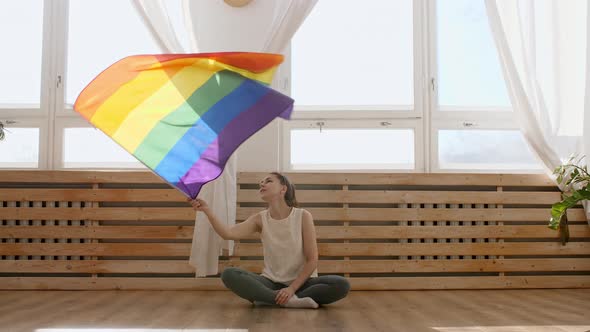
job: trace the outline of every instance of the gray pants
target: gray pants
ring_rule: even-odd
[[[221,275],[221,278],[226,287],[239,296],[251,302],[262,302],[270,304],[275,304],[275,298],[277,291],[288,286],[284,284],[274,282],[267,278],[262,276],[239,268],[230,267],[225,269]],[[344,298],[347,294],[350,288],[349,282],[344,277],[333,275],[323,276],[310,278],[299,288],[295,294],[298,298],[309,297],[319,304],[328,304]]]

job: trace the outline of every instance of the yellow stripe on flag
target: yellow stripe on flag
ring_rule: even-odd
[[[185,68],[179,72],[167,83],[159,90],[130,112],[113,135],[113,139],[116,141],[128,151],[133,153],[149,133],[162,119],[185,103],[188,98],[200,87],[208,81],[217,71],[211,71],[196,64]]]

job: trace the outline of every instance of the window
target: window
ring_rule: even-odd
[[[301,170],[308,168],[319,169],[323,168],[336,169],[345,169],[349,170],[370,168],[385,169],[397,168],[414,169],[414,153],[413,130],[404,129],[393,130],[389,129],[334,129],[322,130],[297,129],[291,131],[291,157],[292,169]],[[401,142],[391,147],[384,146],[381,142]]]
[[[441,169],[474,170],[487,170],[491,169],[498,170],[520,171],[525,170],[542,170],[541,166],[531,151],[520,132],[516,130],[438,130],[438,147],[439,165]]]
[[[438,104],[441,111],[450,110],[488,110],[509,109],[510,105],[495,46],[492,37],[483,0],[455,0],[451,1],[437,0],[436,5],[438,92]]]
[[[437,0],[433,18],[436,22],[436,53],[431,55],[436,58],[436,88],[433,94],[431,130],[431,171],[447,172],[452,171],[505,172],[542,172],[542,168],[536,156],[531,152],[512,115],[511,107],[486,12],[484,0],[467,0],[447,1]]]
[[[0,168],[37,168],[39,165],[39,148],[40,128],[11,127],[7,130],[5,140],[0,142]]]
[[[345,169],[432,172],[475,171],[479,172],[522,171],[540,172],[543,168],[530,151],[514,120],[497,53],[489,25],[484,0],[460,0],[454,1],[432,0],[382,1],[374,0],[361,3],[350,1],[324,1],[319,3],[294,37],[291,47],[291,93],[296,102],[294,119],[283,126],[283,147],[291,151],[284,156],[286,169],[331,170]],[[408,122],[414,130],[394,129],[383,130],[379,125],[364,127],[358,123],[374,117],[376,111],[398,111],[386,116],[394,128]],[[324,123],[324,131],[310,130],[308,123]],[[334,129],[329,125],[335,121],[350,129]],[[351,145],[363,150],[355,155],[349,153]]]
[[[527,146],[514,118],[488,22],[483,0],[369,0],[361,2],[350,0],[325,0],[319,2],[293,38],[285,65],[279,71],[287,85],[280,88],[290,92],[296,102],[292,121],[273,122],[280,128],[269,135],[280,135],[276,146],[281,164],[286,170],[317,171],[468,172],[542,172],[540,164]],[[0,120],[8,130],[6,140],[0,143],[0,168],[145,168],[142,164],[98,130],[94,129],[71,108],[82,89],[97,75],[115,62],[130,55],[162,53],[130,1],[109,0],[99,1],[74,0],[64,1],[38,0],[0,2],[0,27],[4,30],[3,41],[8,45],[19,45],[19,52],[4,52],[0,57],[4,64],[0,86]],[[164,3],[174,21],[172,25],[177,33],[185,37],[181,0]],[[188,46],[188,38],[178,38],[184,46]]]
[[[295,35],[291,43],[291,94],[295,101],[294,121],[283,122],[283,152],[284,168],[293,170],[398,171],[412,171],[423,170],[423,157],[416,155],[418,141],[422,145],[421,90],[415,91],[415,72],[421,63],[415,59],[415,45],[420,44],[421,36],[415,34],[416,13],[420,11],[418,5],[421,1],[403,0],[397,1],[381,0],[357,1],[347,0],[343,1],[319,1]],[[314,118],[318,121],[296,120]],[[392,146],[386,142],[396,142]]]
[[[42,64],[43,24],[43,0],[21,0],[17,1],[0,1],[0,28],[2,32],[2,39],[3,50],[0,54],[0,63],[2,63],[0,86],[0,108],[39,108],[40,100]]]
[[[111,139],[95,128],[64,128],[64,147],[63,168],[135,168],[142,167],[141,163]]]
[[[94,1],[70,0],[69,5],[69,17],[66,92],[66,103],[71,108],[80,92],[97,75],[118,60],[131,55],[162,53],[135,11],[131,1],[109,0]],[[108,16],[108,25],[104,22]]]
[[[300,121],[290,121],[288,130],[290,134],[284,143],[284,159],[289,164],[283,165],[287,168],[298,171],[315,170],[339,170],[352,171],[375,170],[394,170],[413,171],[415,167],[416,136],[420,137],[422,133],[409,121],[401,121],[394,127],[390,121],[358,121],[353,124],[349,121],[330,120],[326,122]],[[384,142],[395,142],[395,144],[384,144]]]
[[[156,43],[136,12],[131,2],[114,0],[96,1],[69,0],[67,63],[65,79],[65,101],[56,120],[56,146],[60,148],[55,153],[54,167],[59,168],[145,168],[142,164],[101,131],[88,126],[88,124],[72,111],[74,102],[84,87],[101,72],[120,59],[133,55],[162,53]],[[108,16],[108,24],[103,20]]]
[[[298,110],[317,110],[324,106],[335,106],[335,110],[343,110],[337,106],[381,106],[390,109],[395,108],[411,110],[414,103],[413,84],[413,0],[370,0],[361,2],[349,0],[337,1],[319,1],[292,40],[292,94],[298,106],[317,106],[310,108],[298,108]]]
[[[0,120],[5,132],[5,139],[0,142],[0,168],[39,168],[46,164],[47,146],[39,146],[46,133],[46,112],[40,112],[46,110],[42,102],[42,78],[46,69],[43,64],[44,22],[44,0],[24,0],[22,1],[6,1],[0,2],[0,18],[1,40],[6,49],[0,54],[0,62],[2,63],[0,85]]]

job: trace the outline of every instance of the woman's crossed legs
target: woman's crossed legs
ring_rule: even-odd
[[[253,303],[260,302],[270,304],[276,304],[275,300],[276,294],[280,289],[287,287],[287,285],[281,283],[277,283],[265,277],[239,268],[231,267],[225,269],[221,275],[221,278],[226,287],[232,291],[237,295]],[[333,275],[322,276],[310,278],[299,288],[295,294],[298,299],[310,298],[318,304],[329,304],[344,298],[347,294],[350,288],[349,282],[344,277]]]

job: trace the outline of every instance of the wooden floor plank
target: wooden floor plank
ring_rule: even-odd
[[[265,332],[270,331],[366,331],[459,332],[547,332],[551,331],[582,332],[590,329],[587,309],[590,305],[590,290],[502,290],[484,291],[471,290],[467,291],[353,291],[344,299],[316,310],[255,306],[227,291],[32,291],[0,291],[0,326],[3,331],[26,332],[38,331],[81,332],[93,329],[108,331],[121,331],[128,329],[137,332],[151,332],[164,329],[169,332],[184,331],[191,332],[212,330]]]
[[[510,289],[551,288],[590,288],[590,275],[560,275],[558,276],[510,276],[500,277],[492,276],[462,277],[359,277],[349,278],[352,290],[423,290],[446,289]],[[98,278],[88,277],[0,277],[0,290],[111,290],[115,289],[128,290],[219,290],[226,289],[219,278],[179,278],[135,277],[131,278],[103,277]]]

